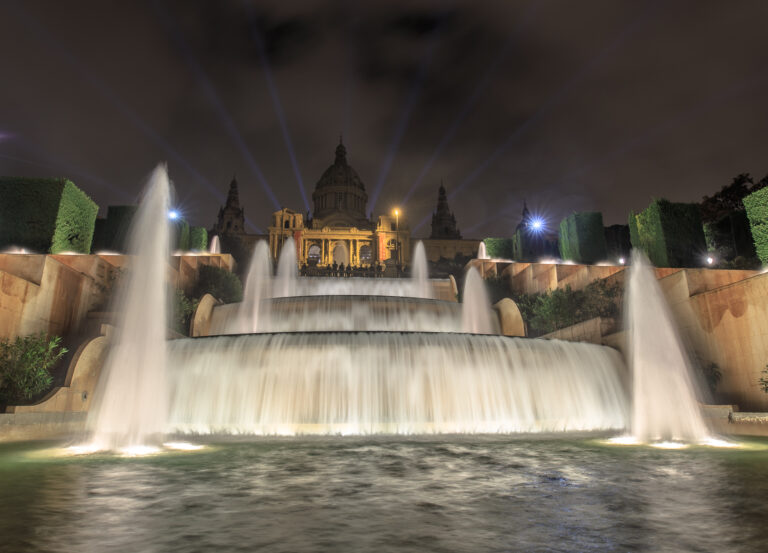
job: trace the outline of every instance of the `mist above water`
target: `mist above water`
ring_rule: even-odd
[[[167,287],[166,278],[170,253],[170,226],[167,219],[170,202],[170,185],[165,165],[159,165],[151,174],[138,209],[133,219],[128,238],[128,252],[132,256],[126,272],[121,280],[113,309],[118,317],[108,356],[101,373],[87,422],[93,448],[113,450],[161,443],[166,428],[168,401],[166,370]]]

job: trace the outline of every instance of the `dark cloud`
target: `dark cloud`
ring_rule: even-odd
[[[574,209],[603,210],[607,224],[624,221],[629,210],[642,208],[653,195],[688,202],[712,193],[740,172],[767,174],[766,144],[768,52],[762,43],[768,6],[760,0],[731,3],[691,0],[666,2],[534,0],[485,2],[384,0],[371,2],[333,1],[152,0],[131,2],[9,0],[0,4],[0,76],[0,173],[34,175],[67,174],[103,206],[136,197],[143,179],[157,161],[167,160],[183,205],[195,223],[210,225],[233,172],[238,175],[247,216],[263,228],[273,207],[233,136],[239,137],[281,204],[302,210],[303,202],[256,42],[261,37],[307,196],[332,158],[339,132],[344,132],[350,160],[372,192],[414,88],[417,96],[374,211],[386,211],[402,200],[450,129],[455,129],[404,208],[413,226],[431,212],[441,178],[450,192],[475,175],[470,184],[450,201],[461,225],[477,236],[507,234],[514,228],[524,200],[556,221]],[[202,71],[191,71],[190,56]],[[423,84],[414,86],[423,69]]]

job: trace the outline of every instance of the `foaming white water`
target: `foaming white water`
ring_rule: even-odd
[[[489,298],[482,278],[474,267],[470,267],[465,277],[462,304],[462,328],[464,332],[480,334],[499,334],[499,321],[491,307]]]
[[[644,442],[672,441],[701,442],[709,438],[709,432],[702,416],[696,399],[695,388],[690,365],[662,291],[657,281],[653,268],[642,253],[633,250],[627,297],[627,320],[630,366],[633,376],[633,403],[631,433],[638,440]]]
[[[221,252],[220,247],[220,243],[218,235],[214,235],[211,240],[209,247],[209,253],[212,254],[220,254]]]
[[[369,296],[386,296],[428,298],[432,297],[431,288],[426,296],[420,295],[426,293],[412,279],[402,278],[371,278],[355,277],[345,278],[323,277],[298,278],[293,287],[293,296],[346,295]]]
[[[415,247],[412,262],[412,278],[414,286],[416,289],[416,297],[425,298],[432,298],[432,288],[428,279],[428,267],[425,249],[422,241],[418,241]]]
[[[462,332],[461,305],[453,302],[426,299],[379,296],[342,296],[310,296],[281,298],[261,301],[258,332],[356,331],[413,331]]]
[[[166,372],[166,339],[167,317],[166,275],[170,253],[169,242],[169,226],[166,216],[170,203],[170,186],[165,165],[159,165],[151,175],[129,233],[128,250],[133,256],[127,273],[118,293],[115,309],[119,316],[114,338],[94,396],[94,402],[88,415],[88,428],[92,435],[92,444],[94,448],[116,450],[161,444],[166,422],[168,399]]]
[[[268,321],[270,317],[270,311],[267,306],[262,306],[262,300],[271,297],[272,289],[272,265],[269,254],[268,246],[264,240],[259,240],[255,246],[248,272],[242,302],[239,309],[237,318],[232,326],[231,331],[235,333],[246,333],[257,332],[260,327],[269,328]]]
[[[478,248],[477,259],[486,260],[484,259],[489,259],[488,255],[487,255],[485,243],[482,240]]]
[[[277,274],[273,289],[274,297],[280,297],[293,296],[297,295],[296,289],[298,278],[298,273],[297,254],[293,238],[289,237],[284,242],[278,261]]]
[[[611,349],[595,345],[489,336],[393,333],[310,333],[302,334],[261,334],[246,336],[175,340],[170,345],[171,410],[169,431],[185,433],[221,433],[267,435],[319,434],[440,433],[577,431],[624,428],[628,420],[628,400],[622,382],[620,357]]]

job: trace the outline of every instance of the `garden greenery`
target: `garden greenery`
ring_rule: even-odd
[[[539,336],[597,317],[613,318],[619,314],[619,307],[621,303],[621,287],[616,283],[610,284],[603,280],[599,280],[591,283],[583,289],[574,291],[569,287],[553,290],[547,293],[539,294],[522,294],[512,298],[517,304],[522,316],[528,327],[528,336]]]
[[[644,251],[652,263],[658,267],[692,267],[701,265],[701,257],[707,250],[698,205],[694,204],[673,203],[663,199],[654,199],[646,210],[635,215],[632,211],[629,216],[630,238],[633,247]]]
[[[607,259],[607,248],[601,212],[582,212],[572,214],[562,220],[559,226],[559,249],[561,258],[579,263],[590,264]]]
[[[207,230],[203,227],[191,227],[189,238],[189,250],[204,251],[208,249],[208,235]]]
[[[82,253],[90,253],[98,207],[90,198],[71,181],[61,178],[43,179],[39,178],[1,177],[0,182],[0,196],[3,200],[0,204],[0,247],[13,245],[27,248],[37,252],[56,253],[71,251]]]
[[[193,295],[198,298],[208,293],[225,303],[232,303],[242,301],[243,293],[242,284],[239,278],[234,273],[222,268],[207,265],[199,266],[199,278]]]
[[[492,238],[490,237],[483,240],[486,248],[486,253],[490,259],[513,259],[513,241],[509,238]]]
[[[35,398],[50,388],[53,381],[51,370],[68,350],[60,346],[62,338],[58,337],[47,338],[44,332],[33,336],[18,337],[14,340],[0,340],[0,403],[5,405],[28,401]]]
[[[172,326],[174,330],[184,335],[189,335],[189,332],[191,319],[199,303],[198,299],[188,297],[181,289],[174,289],[172,297]]]
[[[758,257],[762,263],[768,264],[768,186],[752,193],[744,198],[743,201],[749,221],[756,252]]]

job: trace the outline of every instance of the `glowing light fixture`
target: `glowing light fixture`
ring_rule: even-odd
[[[619,258],[619,264],[624,265],[626,261],[624,257]]]
[[[175,220],[179,219],[180,215],[180,213],[176,210],[173,209],[168,211],[168,218],[171,220]]]
[[[713,265],[715,261],[714,257],[712,256],[707,256],[706,259],[706,263],[709,265]]]

